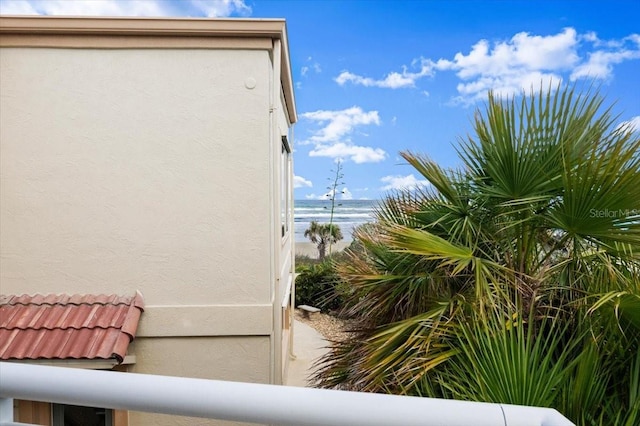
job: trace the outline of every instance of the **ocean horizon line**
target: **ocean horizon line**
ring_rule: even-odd
[[[331,204],[330,200],[298,200],[294,205],[294,229],[296,242],[304,242],[309,240],[304,237],[304,233],[312,221],[316,221],[322,224],[328,223],[331,217],[333,216],[333,223],[339,226],[344,237],[345,242],[351,241],[353,230],[360,225],[375,221],[374,211],[379,200],[337,200],[333,207],[333,215],[331,214]]]
[[[384,198],[361,198],[357,199],[341,200],[336,200],[336,203],[348,202],[375,202],[380,201]],[[331,200],[329,199],[322,199],[314,198],[312,199],[293,199],[294,202],[331,202]]]

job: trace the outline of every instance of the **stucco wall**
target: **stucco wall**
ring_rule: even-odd
[[[129,293],[141,289],[148,305],[270,304],[269,228],[269,120],[269,55],[265,50],[119,50],[3,48],[1,54],[0,113],[0,277],[3,293],[55,292]]]
[[[240,338],[230,337],[218,338],[170,338],[156,339],[142,338],[135,341],[136,357],[143,362],[139,362],[128,371],[139,373],[152,373],[160,368],[164,369],[166,375],[189,377],[198,377],[217,380],[244,381],[264,383],[269,381],[269,337]],[[131,425],[183,426],[202,425],[235,425],[240,423],[218,421],[145,413],[129,412]]]
[[[284,36],[283,22],[253,22],[76,20],[52,20],[28,24],[68,27],[62,30],[48,28],[43,36],[18,32],[3,39],[0,56],[0,276],[2,293],[143,293],[146,305],[131,352],[138,361],[128,369],[134,372],[257,382],[279,382],[282,361],[281,314],[282,283],[289,279],[291,242],[280,241],[279,204],[279,136],[289,133],[289,116],[296,120],[287,51],[281,49],[281,39],[271,38],[277,29]],[[131,412],[131,425],[233,424]],[[211,35],[232,28],[249,38]],[[290,105],[277,101],[283,83]],[[280,74],[280,66],[286,63],[286,74]]]
[[[269,100],[271,64],[267,50],[116,50],[3,48],[0,54],[0,278],[2,293],[106,293],[133,294],[136,289],[142,291],[147,305],[137,332],[135,372],[269,383],[271,371],[272,299],[272,233]],[[150,423],[138,414],[132,414],[132,424],[179,424],[170,417]]]

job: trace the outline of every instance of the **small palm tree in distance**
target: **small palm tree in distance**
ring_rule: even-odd
[[[320,224],[316,221],[312,221],[308,229],[304,231],[304,236],[317,246],[319,255],[319,260],[325,260],[327,245],[335,244],[338,241],[342,240],[343,238],[342,232],[338,226],[333,224]]]

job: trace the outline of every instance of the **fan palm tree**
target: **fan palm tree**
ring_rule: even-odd
[[[619,126],[597,91],[580,94],[573,88],[551,88],[504,100],[490,92],[486,109],[475,112],[474,135],[460,141],[459,153],[464,169],[444,170],[424,155],[407,152],[400,154],[431,184],[426,189],[392,194],[379,204],[376,224],[354,232],[355,245],[336,268],[351,288],[346,314],[356,322],[350,339],[334,343],[332,352],[319,362],[316,378],[319,386],[556,407],[581,424],[633,424],[640,419],[640,250],[640,136],[629,126]]]
[[[307,238],[313,243],[317,245],[319,256],[319,260],[325,259],[327,246],[335,243],[343,239],[342,233],[338,225],[332,223],[328,224],[320,224],[316,221],[312,221],[308,229],[305,230],[304,235]]]

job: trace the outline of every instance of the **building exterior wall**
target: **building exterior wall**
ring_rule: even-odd
[[[240,381],[282,383],[289,346],[290,319],[284,321],[293,270],[293,233],[292,214],[288,236],[281,236],[279,179],[293,179],[290,161],[288,174],[280,170],[281,136],[290,136],[292,104],[281,97],[282,52],[268,39],[224,39],[213,48],[175,46],[165,39],[153,48],[117,46],[117,41],[94,36],[94,44],[104,44],[109,48],[92,48],[68,38],[38,41],[35,46],[2,45],[0,56],[0,275],[3,293],[143,293],[146,305],[131,352],[137,357],[132,372]],[[129,413],[130,424],[231,424],[201,420],[194,422],[169,416]],[[177,42],[191,46],[194,37]],[[55,46],[61,40],[72,47]]]
[[[22,291],[115,293],[126,294],[137,288],[143,292],[147,305],[212,305],[269,303],[270,264],[263,250],[269,246],[269,121],[269,56],[265,51],[157,50],[3,49],[0,59],[2,68],[0,129],[1,147],[2,281]],[[246,78],[257,80],[253,90],[243,87]]]
[[[135,351],[138,362],[128,370],[137,373],[146,373],[153,374],[160,370],[166,375],[186,377],[196,377],[208,379],[264,383],[268,383],[270,379],[270,358],[269,354],[270,340],[268,336],[245,337],[204,337],[137,338],[135,342]],[[148,413],[130,412],[130,425],[180,426],[203,425],[236,425],[242,423],[217,421]]]

